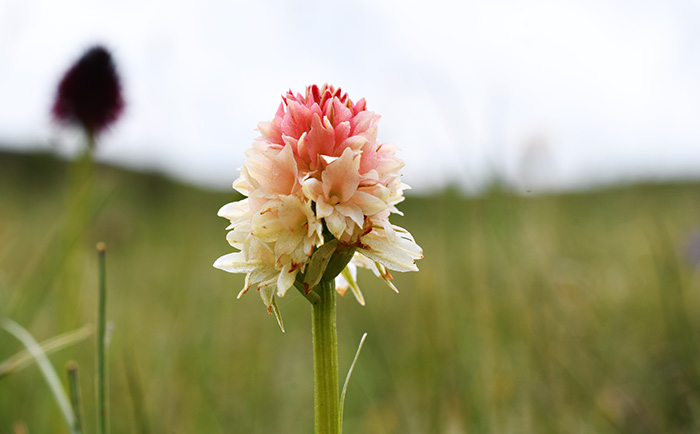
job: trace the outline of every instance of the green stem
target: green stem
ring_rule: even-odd
[[[106,386],[105,338],[106,330],[106,300],[105,257],[105,245],[99,242],[97,246],[99,263],[99,286],[98,309],[97,360],[97,432],[100,434],[106,434],[107,430],[107,421]]]
[[[312,304],[312,328],[314,371],[314,396],[315,418],[315,434],[338,434],[340,425],[339,412],[339,393],[337,340],[336,319],[336,300],[334,280],[327,280],[322,280],[314,290],[318,292],[319,300],[316,304]]]
[[[75,417],[74,425],[75,431],[79,433],[82,432],[82,424],[80,406],[80,396],[77,374],[77,366],[75,362],[69,362],[67,366],[71,404]]]

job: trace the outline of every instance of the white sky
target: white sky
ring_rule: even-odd
[[[380,140],[402,146],[406,181],[420,192],[452,182],[472,190],[494,171],[523,188],[568,187],[623,180],[668,177],[699,177],[700,165],[700,1],[553,0],[435,1],[386,0],[304,1],[263,0],[239,2],[220,0],[0,0],[0,142],[16,146],[31,142],[44,146],[56,141],[63,152],[70,152],[74,136],[51,125],[49,112],[56,85],[62,74],[91,44],[102,43],[112,51],[123,79],[128,108],[124,117],[101,142],[98,158],[134,167],[153,167],[187,180],[222,189],[230,187],[260,121],[271,119],[285,91],[302,91],[307,84],[327,82],[344,88],[354,100],[365,97],[370,109],[382,115],[379,130]]]

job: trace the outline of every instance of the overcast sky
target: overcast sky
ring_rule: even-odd
[[[69,154],[76,135],[52,125],[49,112],[56,84],[65,70],[92,44],[101,43],[112,51],[123,79],[127,108],[124,118],[104,137],[97,154],[100,159],[134,167],[153,167],[192,182],[223,189],[230,187],[260,121],[272,119],[284,91],[302,92],[307,84],[327,82],[345,89],[353,100],[367,98],[369,108],[381,115],[379,140],[398,144],[405,162],[405,181],[421,192],[453,182],[473,191],[493,172],[522,188],[571,187],[594,183],[665,177],[700,177],[700,1],[546,0],[447,1],[415,2],[407,0],[300,1],[263,0],[239,2],[219,0],[0,0],[0,143],[16,147],[31,142],[47,148],[51,142]]]

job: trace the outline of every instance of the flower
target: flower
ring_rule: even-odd
[[[403,190],[410,188],[400,180],[403,163],[396,155],[398,147],[377,140],[377,124],[379,116],[368,110],[364,99],[354,102],[340,90],[328,85],[307,87],[305,95],[289,92],[284,96],[273,120],[257,125],[261,134],[246,153],[247,158],[233,187],[247,197],[240,201],[224,205],[217,214],[231,221],[227,240],[237,251],[218,258],[213,266],[229,272],[246,274],[245,285],[239,296],[256,286],[270,313],[276,309],[275,296],[283,296],[294,284],[308,294],[322,279],[338,278],[338,292],[343,293],[350,287],[360,303],[365,304],[355,280],[355,266],[368,268],[394,288],[388,270],[417,271],[415,260],[422,258],[422,251],[409,232],[388,222],[390,214],[399,212],[395,206],[403,200]]]
[[[94,46],[87,51],[65,74],[59,84],[52,110],[53,117],[58,121],[81,126],[92,137],[103,131],[120,117],[124,107],[124,102],[122,97],[120,80],[110,53],[104,48],[100,46]]]

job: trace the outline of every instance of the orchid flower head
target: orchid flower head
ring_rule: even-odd
[[[398,147],[377,140],[377,124],[380,117],[367,109],[365,99],[354,102],[339,88],[326,84],[307,86],[305,93],[285,93],[272,121],[257,124],[260,135],[246,153],[247,158],[232,186],[245,196],[244,200],[224,205],[218,214],[231,222],[227,239],[236,252],[222,256],[214,263],[215,267],[229,272],[247,274],[242,294],[255,287],[270,311],[276,310],[275,297],[281,297],[294,285],[307,294],[323,279],[338,279],[338,292],[343,293],[350,287],[362,305],[364,300],[355,280],[355,267],[368,268],[394,288],[389,271],[418,271],[415,262],[422,257],[422,251],[408,231],[389,222],[390,214],[399,212],[395,205],[403,201],[403,191],[409,187],[401,181],[403,163],[396,155]]]

